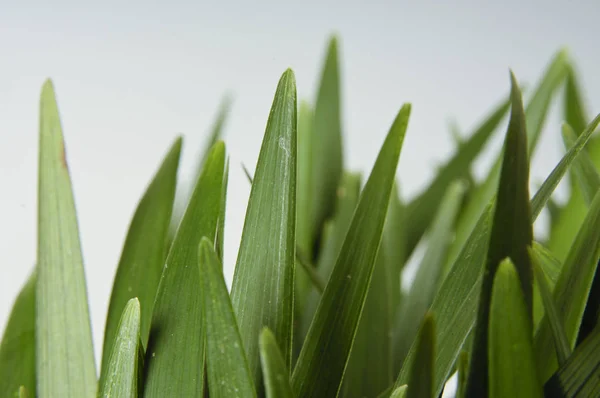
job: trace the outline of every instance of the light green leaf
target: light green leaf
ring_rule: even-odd
[[[406,384],[395,389],[391,394],[391,398],[405,398],[406,396],[406,392],[408,387]]]
[[[583,152],[573,164],[573,174],[575,175],[579,188],[583,194],[583,198],[587,206],[590,205],[600,185],[600,176],[596,167],[586,151]],[[565,146],[567,150],[574,146],[578,138],[574,131],[567,123],[563,125],[562,133]]]
[[[532,345],[532,329],[530,311],[522,290],[522,283],[518,272],[511,260],[507,258],[498,266],[494,279],[491,298],[489,322],[489,398],[519,397],[528,398],[542,397],[542,387],[537,378]]]
[[[541,272],[540,278],[542,274],[548,285],[549,292],[552,293],[561,270],[562,266],[559,260],[555,258],[549,250],[539,243],[534,241],[531,250],[535,253]],[[545,308],[537,280],[539,278],[534,278],[534,303],[534,322],[533,320],[534,330],[536,330],[545,313]]]
[[[288,69],[280,79],[269,116],[252,186],[231,291],[232,302],[240,330],[244,331],[242,338],[247,355],[248,362],[256,387],[261,389],[258,339],[260,332],[265,325],[272,330],[281,345],[287,365],[291,364],[295,253],[296,187],[296,87],[294,73]]]
[[[112,397],[133,398],[138,398],[138,384],[140,381],[139,375],[143,364],[138,363],[139,359],[141,322],[140,301],[136,298],[132,298],[126,304],[119,322],[115,335],[115,342],[111,345],[112,349],[106,363],[106,371],[104,380],[99,385],[99,392],[98,397],[108,398]]]
[[[411,373],[406,394],[406,398],[434,398],[434,370],[435,372],[434,362],[436,346],[435,335],[435,324],[432,314],[428,313],[425,316],[416,340],[416,355],[411,367]]]
[[[420,264],[409,291],[402,303],[401,309],[394,321],[396,325],[394,332],[394,357],[401,364],[418,333],[420,322],[430,306],[441,281],[448,248],[452,238],[452,231],[466,187],[462,182],[455,181],[450,184],[437,211],[433,222],[430,227],[428,243],[428,248]]]
[[[532,245],[533,235],[529,197],[529,164],[527,152],[527,138],[521,94],[515,78],[511,72],[511,115],[506,136],[504,153],[495,210],[483,277],[473,344],[470,361],[470,367],[466,395],[474,397],[486,397],[488,390],[488,343],[490,315],[490,304],[494,279],[498,266],[503,259],[509,257],[515,265],[521,284],[531,330],[533,319],[533,274],[527,248]]]
[[[160,281],[153,310],[149,341],[146,353],[146,377],[144,391],[144,397],[202,397],[204,388],[204,333],[201,295],[197,293],[200,285],[198,270],[198,244],[204,235],[214,242],[217,229],[220,211],[225,162],[225,145],[221,142],[217,142],[210,152],[201,175],[195,187],[194,191],[171,246]]]
[[[218,228],[216,237],[217,245],[217,251],[221,262],[223,262],[224,254],[225,228],[226,211],[227,197],[227,193],[229,173],[229,157],[226,162],[224,174],[224,179],[222,188],[222,192],[220,208]]]
[[[264,328],[261,333],[259,342],[262,370],[264,377],[264,381],[266,393],[266,398],[294,398],[291,386],[290,377],[290,373],[273,334],[268,328]]]
[[[38,212],[38,234],[36,304],[36,362],[37,394],[42,397],[65,397],[90,398],[96,395],[96,373],[88,307],[86,285],[76,212],[60,120],[52,82],[48,79],[43,86],[40,105]]]
[[[335,396],[339,390],[366,296],[383,230],[387,207],[393,185],[397,165],[410,113],[410,105],[406,104],[400,111],[393,124],[382,148],[361,196],[343,245],[316,312],[298,359],[292,378],[292,384],[297,394],[302,397],[319,396]]]
[[[203,313],[205,318],[206,338],[206,361],[208,380],[208,386],[211,397],[255,397],[256,395],[251,374],[249,370],[240,335],[227,288],[222,271],[222,266],[213,248],[213,243],[206,238],[202,238],[199,249],[199,271],[203,300]]]
[[[574,130],[577,137],[585,128],[588,122],[587,112],[585,108],[583,99],[576,74],[576,73],[571,62],[567,68],[565,83],[565,89],[563,107],[563,111],[565,120]]]
[[[426,189],[407,204],[406,214],[408,227],[406,249],[409,255],[421,238],[433,220],[436,210],[440,205],[442,197],[452,181],[463,178],[467,175],[472,164],[507,113],[510,106],[510,98],[498,105],[491,114],[476,128],[467,141],[461,144],[456,152],[452,157],[438,172],[436,176]]]
[[[297,213],[296,239],[298,250],[302,252],[302,256],[312,260],[313,238],[314,228],[310,217],[312,197],[312,170],[313,164],[312,160],[313,134],[314,115],[310,105],[307,101],[301,101],[298,113],[297,140]]]
[[[459,356],[457,362],[457,388],[455,398],[464,398],[465,394],[466,386],[467,383],[468,371],[469,353],[466,351],[462,351]]]
[[[14,303],[0,343],[0,376],[0,396],[10,397],[21,386],[25,386],[34,396],[36,387],[35,368],[35,295],[36,277],[34,271],[30,276],[17,297]]]
[[[105,328],[102,365],[100,380],[101,385],[106,376],[106,366],[113,349],[120,319],[126,304],[132,297],[137,297],[141,304],[141,326],[140,335],[143,346],[147,344],[154,301],[158,285],[166,256],[166,243],[173,206],[182,138],[178,138],[172,146],[140,201],[131,222],[122,252],[121,257],[114,281]]]
[[[597,193],[588,213],[563,266],[558,280],[554,289],[554,299],[559,315],[564,321],[564,329],[571,348],[574,348],[577,336],[600,255],[600,197],[600,193]],[[535,336],[534,345],[540,380],[546,381],[558,367],[553,345],[552,331],[548,322],[542,320]]]
[[[28,398],[29,396],[28,391],[24,386],[20,386],[18,391],[18,395],[16,395],[20,398]]]

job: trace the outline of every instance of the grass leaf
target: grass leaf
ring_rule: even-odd
[[[154,301],[158,285],[166,256],[166,245],[173,206],[182,138],[178,138],[173,144],[140,201],[138,205],[130,225],[114,280],[105,329],[100,385],[106,376],[106,365],[112,352],[123,310],[130,299],[137,296],[141,307],[141,324],[140,335],[143,346],[147,344]]]
[[[239,331],[222,271],[222,266],[210,240],[203,238],[199,248],[199,271],[203,300],[203,311],[205,319],[206,337],[206,363],[210,396],[217,398],[221,397],[225,398],[234,396],[247,397],[255,397],[256,395],[251,374],[249,370]]]
[[[206,236],[214,242],[219,218],[225,162],[225,145],[219,141],[210,152],[169,251],[159,285],[153,310],[149,342],[146,352],[145,371],[146,375],[144,393],[144,397],[202,397],[204,382],[203,378],[204,360],[204,334],[201,295],[197,293],[200,285],[198,270],[198,245],[202,237]]]
[[[261,333],[259,342],[262,370],[264,377],[264,381],[266,393],[266,398],[294,398],[290,380],[290,373],[277,343],[273,334],[268,328],[264,328]]]
[[[387,207],[394,182],[396,170],[410,112],[410,105],[405,105],[400,111],[390,130],[363,191],[341,250],[318,307],[298,359],[292,378],[293,387],[298,395],[303,397],[316,396],[335,396],[339,390],[366,296],[382,235]]]
[[[435,336],[435,324],[432,314],[426,314],[423,321],[416,341],[417,347],[415,360],[412,364],[411,369],[411,373],[406,394],[406,398],[434,398],[434,362],[436,345]]]
[[[408,387],[406,384],[395,389],[391,394],[391,398],[405,398],[406,396],[406,392]]]
[[[469,353],[466,351],[462,351],[459,356],[457,362],[457,388],[455,398],[464,398],[465,394],[466,386],[467,382],[468,372]]]
[[[507,258],[498,266],[494,279],[491,298],[489,322],[489,398],[520,397],[526,398],[543,397],[542,388],[537,378],[532,345],[532,330],[530,310],[522,290],[522,284],[520,275],[511,260]]]
[[[534,253],[541,272],[540,277],[543,276],[551,296],[561,271],[562,265],[560,261],[554,257],[552,253],[540,243],[534,241],[530,253]],[[534,280],[534,322],[533,320],[534,330],[536,330],[545,313],[545,302],[542,295],[538,281],[538,276]]]
[[[142,364],[138,363],[141,325],[141,316],[140,303],[137,298],[132,298],[126,304],[119,322],[115,336],[114,344],[111,345],[112,350],[106,363],[106,372],[104,380],[99,385],[99,397],[108,398],[113,397],[134,398],[138,398],[138,392],[139,374]]]
[[[35,296],[36,276],[34,271],[30,276],[14,302],[0,345],[0,392],[0,396],[10,396],[22,386],[26,387],[31,394],[35,395],[36,382],[35,371]]]
[[[43,86],[40,104],[39,178],[38,193],[38,234],[36,304],[36,360],[37,394],[42,397],[72,397],[90,398],[96,395],[96,374],[84,271],[76,212],[59,114],[52,83],[49,79]]]
[[[600,176],[596,167],[585,150],[576,160],[573,165],[573,174],[575,175],[578,187],[581,191],[583,195],[583,199],[588,207],[590,205],[600,185]],[[578,138],[574,131],[567,123],[563,125],[562,133],[565,146],[567,150],[574,146]]]
[[[280,343],[287,365],[291,364],[295,253],[296,187],[296,87],[294,73],[288,69],[280,79],[267,124],[251,189],[231,292],[232,303],[240,329],[244,331],[242,338],[247,355],[248,362],[256,386],[260,388],[259,335],[264,325],[271,329]]]

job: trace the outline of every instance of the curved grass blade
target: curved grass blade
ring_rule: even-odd
[[[395,177],[396,169],[410,113],[410,104],[402,107],[391,128],[376,161],[370,176],[364,188],[343,245],[316,312],[298,359],[292,378],[292,385],[298,396],[306,397],[315,396],[335,396],[339,390],[366,296],[382,235],[386,213]]]
[[[242,338],[255,385],[261,389],[258,345],[260,332],[265,325],[272,330],[281,345],[287,365],[291,364],[295,254],[296,186],[296,87],[294,73],[288,69],[281,77],[274,98],[257,164],[250,195],[230,296],[240,329],[244,331]]]
[[[213,248],[213,242],[203,237],[199,247],[199,271],[203,300],[203,312],[205,320],[206,336],[206,361],[208,380],[208,386],[211,397],[224,398],[236,396],[243,397],[256,397],[256,393],[248,366],[236,320],[233,311],[229,295],[222,271],[222,266]]]
[[[36,292],[36,361],[37,395],[44,397],[73,397],[90,398],[96,395],[96,374],[84,271],[76,212],[59,115],[52,82],[48,79],[43,86],[40,104],[40,131],[39,154],[37,281]]]
[[[104,380],[99,385],[99,392],[98,397],[107,398],[113,397],[134,398],[138,398],[138,385],[140,381],[140,371],[143,364],[139,363],[141,319],[140,301],[136,298],[132,298],[126,304],[115,334],[115,340],[108,359],[106,363],[106,371]]]
[[[106,322],[100,383],[105,379],[106,373],[105,367],[112,352],[120,320],[125,306],[131,298],[137,297],[140,302],[141,310],[141,326],[140,335],[143,346],[147,344],[153,305],[158,285],[166,256],[166,244],[174,201],[178,167],[182,141],[179,137],[172,146],[140,201],[131,222],[114,281]]]
[[[406,392],[408,387],[406,384],[395,389],[391,394],[391,398],[405,398],[406,396]]]
[[[583,195],[583,199],[588,207],[590,205],[600,185],[600,176],[596,167],[585,150],[577,159],[574,163],[573,168],[573,173],[576,178],[578,187],[581,191]],[[563,125],[562,133],[565,146],[567,150],[574,146],[578,138],[574,131],[567,123]]]
[[[34,271],[30,276],[14,302],[0,345],[0,392],[0,396],[11,396],[21,386],[25,387],[35,396],[36,379],[35,374],[35,296],[36,276]]]
[[[517,270],[509,258],[501,262],[497,269],[493,284],[490,307],[489,328],[489,398],[518,397],[529,398],[542,397],[542,387],[537,378],[532,345],[532,330],[530,310],[522,290],[521,279]]]
[[[581,321],[583,316],[589,293],[600,256],[600,198],[600,191],[596,195],[588,213],[563,266],[558,280],[554,289],[554,300],[560,316],[564,321],[564,329],[571,348],[574,348]],[[540,380],[546,381],[558,367],[556,355],[553,349],[552,331],[548,323],[543,320],[536,332],[534,345]]]
[[[595,397],[600,393],[600,327],[596,327],[590,334],[575,350],[568,360],[546,383],[544,387],[545,397],[550,398]]]
[[[448,248],[452,238],[452,231],[466,187],[463,183],[456,181],[450,184],[437,211],[433,222],[430,227],[430,234],[428,248],[420,264],[409,291],[402,303],[401,310],[395,320],[394,341],[395,345],[394,357],[401,364],[418,332],[420,323],[432,302],[441,281]]]
[[[407,254],[411,253],[433,220],[436,210],[440,205],[443,196],[452,181],[463,178],[469,173],[469,169],[505,116],[510,106],[510,98],[501,103],[475,130],[467,141],[461,144],[457,151],[447,163],[440,169],[435,178],[424,191],[408,203],[406,213],[408,229],[406,246]]]
[[[201,295],[197,293],[200,285],[198,271],[198,245],[202,237],[206,236],[214,242],[219,219],[225,159],[225,145],[219,141],[211,150],[169,251],[158,288],[153,310],[149,341],[146,352],[144,397],[203,397],[204,334]]]
[[[488,347],[490,304],[495,274],[500,262],[508,256],[515,266],[520,280],[531,330],[533,315],[533,278],[531,265],[527,249],[532,243],[533,235],[529,197],[529,163],[527,153],[527,138],[521,94],[515,78],[511,72],[511,97],[512,103],[510,120],[506,136],[504,155],[491,233],[482,282],[478,313],[470,362],[471,363],[467,385],[466,395],[474,397],[486,397],[488,392]]]
[[[435,335],[435,323],[432,315],[428,312],[425,316],[417,338],[417,347],[415,360],[412,364],[411,369],[411,373],[406,394],[406,398],[434,398],[434,358],[436,346]]]
[[[264,377],[264,381],[266,394],[266,398],[294,398],[289,377],[290,373],[273,334],[268,328],[264,328],[261,333],[259,342],[262,370]]]
[[[557,357],[559,365],[563,365],[571,354],[571,348],[565,333],[562,320],[557,311],[552,294],[551,290],[541,265],[541,262],[534,249],[530,249],[529,252],[534,272],[535,277],[547,316],[547,320],[550,325],[554,339]]]

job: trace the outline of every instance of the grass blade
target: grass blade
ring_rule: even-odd
[[[391,394],[391,398],[405,398],[408,386],[406,384],[395,389]]]
[[[141,326],[140,335],[143,346],[147,344],[154,301],[158,285],[166,256],[166,245],[173,206],[182,138],[178,138],[172,146],[140,201],[130,224],[113,285],[105,329],[100,386],[106,375],[106,365],[112,352],[123,310],[130,299],[136,297],[140,300],[141,312]]]
[[[410,105],[405,105],[400,111],[390,130],[363,191],[341,250],[299,356],[292,378],[293,388],[299,396],[335,396],[339,389],[365,300],[382,235],[387,207],[394,181],[395,174],[410,112]]]
[[[294,398],[291,386],[290,378],[290,374],[287,366],[273,334],[268,328],[264,328],[261,333],[259,342],[262,370],[264,376],[264,380],[266,393],[266,398]]]
[[[546,311],[545,307],[546,307],[545,299],[543,299],[538,280],[543,276],[551,297],[557,280],[560,274],[562,266],[561,262],[553,256],[553,255],[549,250],[539,243],[534,241],[530,253],[534,254],[541,272],[540,275],[534,278],[534,288],[533,292],[534,296],[533,307],[534,316],[533,320],[534,330],[536,330]]]
[[[507,258],[497,268],[493,284],[490,310],[489,339],[489,398],[520,397],[526,398],[543,397],[542,388],[537,378],[532,345],[532,330],[530,310],[522,290],[521,279],[517,270],[511,260]]]
[[[252,376],[249,370],[240,335],[227,288],[222,271],[222,266],[213,248],[213,243],[206,238],[202,238],[199,249],[199,271],[203,300],[203,311],[205,319],[206,335],[206,359],[209,391],[211,397],[224,398],[235,396],[246,397],[256,397]]]
[[[41,97],[39,157],[37,282],[36,293],[36,359],[37,395],[44,397],[94,397],[96,393],[96,373],[88,307],[86,286],[76,212],[70,177],[67,164],[62,129],[52,83],[49,79],[43,86]]]
[[[224,179],[222,187],[222,192],[220,208],[218,228],[216,237],[217,245],[217,252],[222,263],[223,262],[224,254],[225,228],[226,211],[227,197],[227,193],[229,174],[229,158],[228,158],[225,165],[224,175]]]
[[[153,310],[149,342],[146,352],[144,397],[203,397],[204,336],[201,295],[197,294],[200,284],[198,269],[198,245],[202,237],[207,236],[211,241],[215,240],[220,210],[225,158],[225,145],[219,141],[211,150],[171,246],[159,284]]]
[[[109,358],[106,363],[106,375],[104,379],[100,384],[99,397],[108,398],[112,397],[137,398],[138,394],[139,373],[142,365],[138,363],[140,346],[141,316],[140,303],[137,298],[132,298],[126,304],[115,335],[115,339]]]
[[[585,150],[577,159],[574,163],[573,168],[573,174],[575,175],[578,187],[581,191],[583,195],[583,199],[588,207],[590,205],[600,185],[600,176],[596,167],[590,158],[588,153]],[[574,131],[567,123],[563,125],[562,133],[565,146],[567,150],[574,146],[578,138]]]
[[[291,363],[295,254],[296,186],[296,87],[294,73],[288,69],[280,79],[269,116],[252,186],[231,291],[232,304],[241,330],[245,330],[242,338],[247,355],[248,362],[256,386],[260,386],[259,335],[264,326],[270,327],[282,348],[287,365]]]
[[[417,342],[416,358],[412,365],[411,373],[406,394],[406,398],[434,398],[434,372],[435,336],[435,323],[431,314],[427,314],[424,318],[421,328],[418,335]]]
[[[512,103],[510,120],[506,136],[504,157],[502,167],[493,222],[483,278],[474,338],[470,370],[467,386],[466,395],[474,397],[486,397],[488,390],[488,343],[491,294],[497,267],[504,258],[509,257],[515,265],[521,284],[531,329],[532,328],[533,306],[533,276],[527,248],[532,244],[533,236],[529,198],[529,165],[527,153],[527,138],[521,94],[515,79],[511,72],[512,85],[511,94]]]
[[[0,396],[10,396],[22,386],[26,387],[35,397],[36,380],[35,375],[35,298],[36,275],[34,271],[30,276],[14,302],[0,345],[0,390]]]
[[[301,100],[298,113],[297,144],[297,212],[296,240],[299,252],[306,258],[312,260],[312,253],[314,241],[314,228],[312,224],[312,218],[310,217],[312,196],[312,158],[314,113],[309,103]]]
[[[554,289],[554,300],[560,316],[564,321],[564,328],[571,349],[574,347],[591,286],[600,256],[600,198],[600,193],[597,193],[580,230],[562,268],[561,273]],[[556,355],[552,348],[553,342],[551,329],[548,323],[543,320],[536,332],[534,345],[540,380],[546,381],[558,367]]]
[[[455,398],[464,398],[465,394],[466,387],[468,374],[468,369],[469,353],[466,351],[462,351],[458,358],[457,369],[457,388]]]
[[[571,63],[567,69],[565,84],[565,90],[563,108],[563,112],[566,123],[572,126],[577,137],[584,130],[588,122],[587,112],[585,108],[583,99],[574,67]]]

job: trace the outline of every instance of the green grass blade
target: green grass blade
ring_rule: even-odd
[[[541,272],[540,277],[543,276],[551,296],[561,271],[562,265],[561,263],[549,250],[539,243],[534,241],[530,252],[534,253],[537,260]],[[533,303],[533,310],[534,316],[533,320],[534,330],[536,330],[545,313],[545,299],[543,299],[538,281],[538,277],[534,278]]]
[[[596,327],[584,341],[575,350],[568,360],[546,383],[544,387],[545,395],[548,398],[597,397],[600,390],[600,328]]]
[[[391,393],[391,397],[389,398],[405,398],[408,386],[406,385],[404,385],[397,388]]]
[[[172,213],[181,147],[181,138],[178,138],[171,147],[140,201],[131,222],[122,252],[113,285],[106,323],[104,338],[102,365],[100,385],[106,376],[105,368],[110,355],[113,351],[112,347],[118,330],[118,326],[125,306],[131,298],[137,297],[140,302],[141,310],[141,327],[140,334],[142,343],[145,347],[147,342],[155,296],[166,256],[166,243]]]
[[[527,398],[542,397],[542,387],[537,378],[532,345],[532,329],[530,311],[522,289],[521,279],[517,270],[511,260],[507,258],[497,268],[493,283],[489,322],[489,398],[520,397]]]
[[[574,163],[573,168],[573,174],[575,175],[578,186],[582,193],[586,205],[590,205],[600,185],[600,176],[596,167],[585,150],[577,159]],[[562,131],[563,139],[566,149],[568,150],[575,145],[578,137],[573,130],[568,124],[564,124]]]
[[[126,303],[115,334],[115,340],[111,347],[111,352],[106,363],[106,374],[103,380],[99,385],[99,392],[98,397],[107,398],[113,397],[134,398],[138,398],[138,387],[140,370],[143,364],[138,363],[141,325],[141,316],[140,303],[137,298],[132,298]]]
[[[396,326],[394,333],[394,341],[395,345],[394,354],[395,359],[401,362],[406,355],[418,333],[420,323],[431,303],[440,284],[447,253],[452,237],[452,232],[456,217],[460,209],[461,202],[466,186],[460,182],[453,182],[448,188],[437,211],[433,222],[430,227],[428,248],[420,264],[409,291],[402,303],[401,310],[395,320]]]
[[[577,136],[584,130],[589,120],[587,114],[575,70],[571,63],[567,69],[565,84],[565,90],[563,102],[563,112],[565,121],[573,128]]]
[[[406,394],[406,398],[434,398],[434,372],[435,370],[434,363],[436,344],[435,337],[435,324],[432,314],[426,314],[423,321],[416,341],[417,347],[415,360],[412,364],[411,369],[411,375],[409,379],[408,386]]]
[[[266,394],[266,398],[293,398],[294,395],[292,391],[290,379],[290,374],[281,352],[273,334],[268,328],[264,328],[261,333],[259,342],[261,362]]]
[[[560,316],[564,321],[564,329],[571,348],[574,348],[577,336],[600,255],[600,197],[600,193],[597,193],[591,205],[587,215],[563,266],[558,280],[554,289],[554,300]],[[556,355],[553,349],[552,331],[548,323],[543,320],[536,332],[534,345],[540,380],[546,381],[558,367]]]
[[[204,235],[214,242],[219,218],[225,159],[225,145],[219,141],[210,152],[203,171],[198,181],[169,251],[158,288],[153,312],[148,346],[146,352],[144,397],[203,397],[204,335],[201,295],[197,293],[200,285],[198,270],[198,244]]]
[[[365,300],[382,235],[387,208],[395,178],[395,174],[410,112],[410,105],[406,104],[400,111],[389,132],[361,196],[343,245],[309,330],[295,367],[292,380],[294,389],[299,396],[335,396],[339,391],[344,372]]]
[[[471,359],[471,366],[465,395],[475,397],[485,397],[488,391],[488,342],[491,294],[497,267],[504,258],[509,257],[515,265],[520,279],[529,320],[532,324],[533,310],[533,278],[531,265],[527,249],[532,244],[533,236],[529,198],[529,163],[527,153],[527,138],[521,94],[515,78],[511,73],[512,84],[511,95],[512,104],[510,120],[506,136],[504,156],[497,196],[496,205],[482,284]]]
[[[37,394],[42,397],[94,397],[96,393],[96,373],[88,307],[86,286],[76,212],[59,114],[52,83],[49,79],[43,86],[40,105],[39,179],[38,192],[38,249],[36,299],[36,360]]]
[[[199,271],[203,300],[203,311],[205,319],[206,337],[206,361],[208,380],[208,386],[211,397],[224,398],[236,396],[245,397],[255,397],[256,393],[248,366],[239,331],[222,271],[222,266],[210,240],[203,238],[199,248]]]
[[[457,388],[455,398],[464,398],[465,394],[466,386],[467,383],[468,371],[469,353],[466,351],[462,351],[458,358],[457,369]]]
[[[565,333],[562,320],[554,303],[552,292],[541,265],[541,261],[537,256],[536,251],[530,248],[529,252],[534,272],[536,282],[539,289],[547,317],[553,336],[559,365],[563,365],[571,354],[571,348]]]
[[[259,334],[264,326],[270,327],[281,345],[287,364],[291,364],[295,253],[296,187],[296,87],[294,73],[288,69],[281,77],[274,98],[257,164],[250,195],[231,291],[232,302],[240,329],[244,331],[242,338],[247,355],[248,362],[256,386],[260,389]]]
[[[312,176],[311,172],[313,166],[312,157],[314,113],[309,103],[301,100],[298,113],[297,144],[297,213],[296,239],[298,248],[304,257],[312,260],[312,256],[314,229],[310,215],[311,210],[312,192]]]
[[[217,252],[222,263],[223,261],[224,252],[225,230],[226,209],[227,199],[227,192],[229,176],[229,157],[226,162],[224,174],[224,179],[222,188],[222,192],[220,208],[218,228],[216,237],[217,239]]]
[[[475,130],[467,141],[461,144],[456,153],[438,172],[435,178],[424,191],[408,203],[406,213],[408,229],[406,246],[407,254],[411,253],[429,226],[445,192],[452,181],[463,178],[469,173],[469,169],[505,116],[510,106],[510,98],[500,104]]]
[[[0,396],[11,396],[21,386],[25,386],[34,396],[36,387],[35,368],[35,295],[36,277],[34,271],[22,288],[13,305],[0,345],[0,392]]]
[[[27,398],[31,395],[27,392],[29,391],[23,386],[20,386],[18,391],[17,396],[19,398]]]

